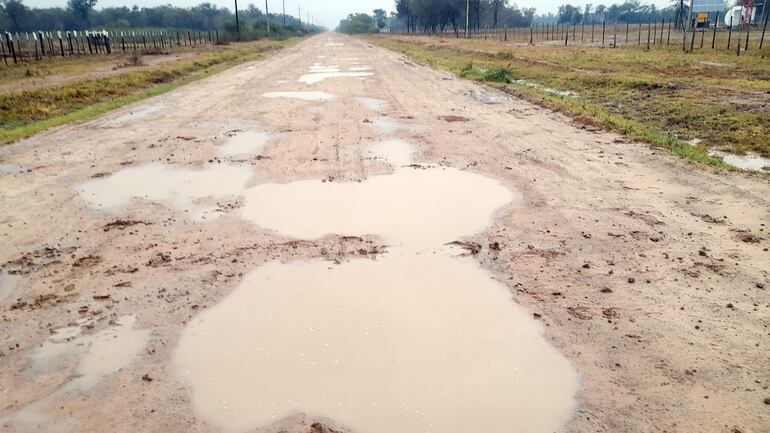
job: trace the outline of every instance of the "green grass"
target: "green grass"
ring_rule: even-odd
[[[122,74],[96,79],[89,79],[63,85],[0,95],[0,144],[7,144],[37,134],[50,128],[72,122],[88,120],[125,105],[167,92],[178,87],[209,76],[243,62],[259,59],[267,53],[295,43],[296,39],[284,41],[265,41],[236,45],[229,49],[194,60],[153,68],[132,70]]]
[[[492,40],[463,40],[400,36],[367,37],[367,41],[404,54],[419,62],[452,72],[464,78],[487,83],[504,91],[565,113],[579,121],[603,128],[672,152],[689,160],[720,167],[726,167],[721,159],[708,156],[708,149],[716,148],[736,153],[754,152],[767,157],[770,151],[770,58],[756,51],[739,58],[732,53],[710,52],[682,53],[678,48],[658,47],[646,52],[637,48],[617,48],[512,45]],[[701,141],[695,146],[686,143],[695,137]]]

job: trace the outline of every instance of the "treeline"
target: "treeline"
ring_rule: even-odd
[[[659,8],[652,4],[644,4],[639,1],[632,0],[608,6],[587,4],[581,7],[568,4],[560,6],[557,14],[548,14],[535,16],[534,24],[568,24],[572,25],[595,22],[622,23],[659,22],[663,20],[671,20],[676,18],[679,11],[679,5],[675,4],[665,8]],[[688,5],[684,5],[684,16],[687,16]]]
[[[405,31],[443,32],[449,30],[457,32],[465,29],[466,23],[466,13],[468,4],[466,0],[395,0],[395,7],[396,11],[391,20],[390,27],[393,31]],[[478,30],[485,27],[523,27],[528,26],[532,23],[535,13],[535,8],[520,8],[514,5],[510,5],[508,0],[470,0],[470,10],[469,21],[471,29]]]
[[[380,32],[388,25],[388,19],[386,11],[379,9],[375,9],[372,16],[362,13],[351,14],[340,22],[336,30],[341,33],[352,34],[364,34]]]
[[[575,24],[595,22],[623,23],[658,22],[664,19],[673,20],[678,18],[679,2],[663,9],[637,0],[631,0],[609,6],[588,4],[584,6],[577,6],[566,4],[560,6],[558,13],[536,14],[535,8],[519,8],[510,0],[470,0],[469,24],[472,32],[485,28],[522,27],[544,24]],[[393,31],[443,32],[449,30],[460,32],[465,30],[466,22],[467,0],[395,0],[395,12],[389,17],[387,27]],[[685,1],[683,16],[687,16],[687,5],[690,1]]]
[[[153,7],[113,7],[95,9],[98,0],[68,0],[66,8],[59,7],[43,8],[28,7],[23,0],[0,0],[0,30],[16,32],[93,29],[169,28],[174,29],[190,29],[204,31],[224,30],[235,32],[235,14],[227,8],[220,8],[210,3],[202,3],[196,6],[185,8],[168,5]],[[242,32],[266,32],[267,19],[263,11],[251,3],[244,9],[238,9]],[[271,24],[271,34],[275,32],[300,32],[300,21],[294,17],[287,15],[285,25],[283,14],[272,14],[268,17]],[[304,22],[302,22],[302,32],[321,30]]]

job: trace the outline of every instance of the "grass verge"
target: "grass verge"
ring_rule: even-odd
[[[484,82],[503,91],[564,113],[582,123],[600,127],[672,152],[688,160],[722,168],[730,168],[720,159],[709,156],[708,151],[713,148],[740,154],[750,152],[770,157],[770,109],[770,60],[761,55],[737,57],[716,53],[686,54],[662,47],[645,52],[635,48],[606,49],[593,47],[551,47],[504,44],[498,41],[462,40],[403,36],[367,37],[369,42],[406,55],[413,59],[476,81]]]
[[[89,79],[58,86],[0,95],[0,144],[7,144],[36,134],[56,126],[68,123],[89,120],[119,107],[162,94],[191,82],[208,77],[238,64],[262,58],[268,53],[296,43],[299,39],[291,39],[284,41],[262,41],[234,46],[227,50],[194,60],[181,62],[171,65],[131,71],[121,74],[103,78]]]

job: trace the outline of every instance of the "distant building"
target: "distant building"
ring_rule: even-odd
[[[728,10],[724,0],[693,0],[692,5],[692,10],[690,16],[690,22],[693,27],[700,27],[709,26],[713,23],[720,17],[724,17],[727,10]]]

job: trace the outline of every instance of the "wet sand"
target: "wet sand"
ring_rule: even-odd
[[[81,125],[66,126],[0,149],[0,166],[26,168],[0,172],[0,310],[0,426],[7,431],[209,432],[214,431],[498,431],[639,432],[762,432],[768,424],[767,326],[770,321],[768,232],[770,182],[759,177],[701,169],[613,135],[580,129],[556,114],[415,64],[399,56],[341,36],[323,34],[255,65],[245,65]],[[307,323],[329,338],[314,341]]]

